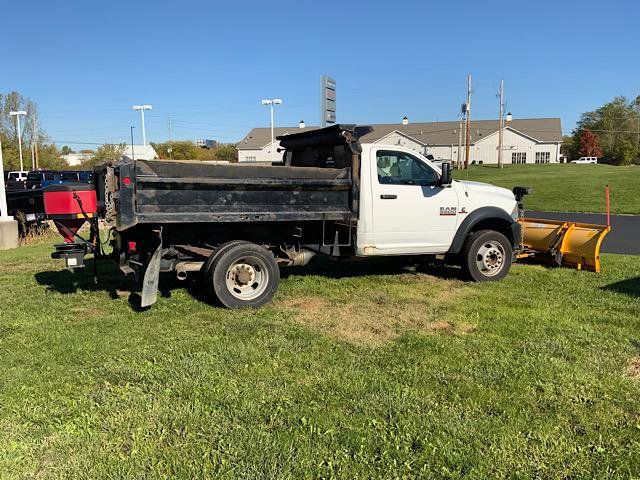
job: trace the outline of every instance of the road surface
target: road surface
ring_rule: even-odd
[[[614,253],[634,255],[640,255],[640,216],[626,215],[611,215],[611,222],[612,230],[604,239],[601,251],[607,253]],[[544,212],[525,210],[526,217],[559,220],[564,220],[575,221],[585,223],[606,224],[606,216],[602,214],[574,213],[568,212]]]

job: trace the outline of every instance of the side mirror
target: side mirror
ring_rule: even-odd
[[[441,165],[441,175],[439,183],[440,186],[447,186],[451,185],[452,181],[451,168],[452,168],[451,163],[447,162],[443,162]]]
[[[528,194],[532,193],[532,188],[530,187],[517,186],[512,189],[513,194],[516,200],[516,201],[521,202],[524,196],[528,195]]]

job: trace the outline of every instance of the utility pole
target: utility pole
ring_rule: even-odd
[[[38,147],[39,139],[39,135],[37,119],[37,114],[38,113],[34,112],[33,117],[34,125],[33,129],[34,143],[35,167],[35,169],[39,169],[39,154]]]
[[[462,153],[462,136],[463,124],[463,120],[461,119],[459,123],[458,136],[458,144],[457,157],[457,161],[456,165],[457,169],[461,169],[462,165],[461,163]]]
[[[134,126],[130,126],[131,141],[132,155],[132,160],[136,161],[135,160],[134,141],[134,136],[133,131],[135,127]]]
[[[504,105],[503,101],[504,89],[503,90],[504,83],[502,79],[500,83],[499,98],[499,135],[498,158],[498,168],[503,168],[503,128],[504,124],[503,119],[503,115]]]
[[[470,124],[471,86],[471,73],[468,76],[468,92],[466,108],[466,138],[465,157],[464,168],[468,169],[470,157],[470,147],[471,133]]]
[[[171,116],[168,116],[168,123],[169,141],[168,152],[171,160],[172,158],[172,127]]]
[[[23,161],[22,146],[21,132],[20,123],[20,116],[26,116],[27,112],[25,111],[10,111],[10,115],[16,117],[17,131],[19,149],[20,171],[24,171]]]

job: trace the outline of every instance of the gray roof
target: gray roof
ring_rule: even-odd
[[[446,121],[444,122],[427,122],[411,123],[407,125],[397,124],[372,124],[374,131],[360,138],[363,143],[372,143],[393,132],[397,131],[412,138],[425,145],[457,145],[458,137],[459,121]],[[514,119],[509,122],[505,122],[505,126],[543,143],[554,143],[562,141],[562,132],[560,118],[538,118],[534,119]],[[271,142],[271,128],[253,128],[237,145],[240,150],[262,148]],[[498,120],[475,120],[471,119],[471,133],[472,143],[488,136],[498,131],[499,124]],[[317,129],[317,125],[303,128],[293,127],[279,127],[274,129],[275,136]]]

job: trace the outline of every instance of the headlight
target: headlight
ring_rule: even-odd
[[[516,221],[519,217],[519,209],[517,203],[516,204],[511,212],[511,216],[514,221]]]

